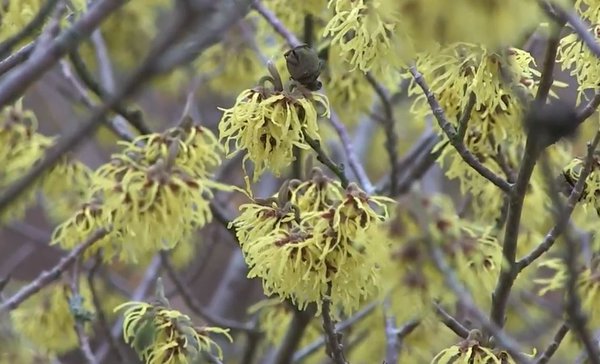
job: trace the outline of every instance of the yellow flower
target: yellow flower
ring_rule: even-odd
[[[599,170],[600,164],[598,160],[593,160],[592,169],[585,182],[583,192],[581,198],[582,204],[584,208],[592,207],[600,214],[600,201],[598,198],[598,194],[600,190],[600,175]],[[568,183],[573,187],[574,187],[579,179],[583,169],[584,161],[580,158],[575,158],[563,169],[563,173]]]
[[[494,350],[481,345],[482,335],[478,330],[472,330],[467,338],[459,344],[452,346],[443,350],[434,357],[431,362],[433,364],[514,364],[518,363],[506,352],[502,351]]]
[[[350,63],[354,68],[358,68],[365,73],[375,66],[380,66],[384,64],[383,59],[393,61],[393,57],[388,57],[393,53],[391,37],[395,32],[396,25],[386,11],[388,7],[382,7],[382,1],[348,0],[329,0],[329,7],[334,5],[335,15],[329,20],[324,32],[324,36],[333,36],[331,43],[337,45],[340,50],[339,55]]]
[[[578,88],[578,103],[585,95],[585,90],[598,90],[598,83],[597,81],[600,76],[600,63],[597,58],[581,40],[578,35],[574,33],[566,34],[561,40],[558,48],[557,61],[561,63],[562,70],[571,70],[570,74],[576,77]],[[585,22],[590,22],[592,25],[589,31],[594,36],[597,41],[600,37],[600,8],[596,1],[584,0],[576,0],[575,7]]]
[[[281,90],[270,90],[263,87],[243,91],[238,97],[234,106],[229,109],[220,109],[224,111],[219,127],[220,138],[224,141],[229,158],[243,149],[247,153],[244,157],[244,161],[251,160],[255,166],[254,177],[255,181],[267,168],[277,175],[294,160],[293,147],[305,149],[310,149],[305,140],[305,134],[314,139],[319,140],[317,120],[318,116],[329,117],[329,106],[327,98],[323,95],[316,93],[312,93],[307,97],[297,92],[285,92]],[[320,116],[315,107],[322,106],[324,110]],[[231,147],[230,143],[234,143],[233,152]]]
[[[3,121],[0,125],[0,163],[2,167],[0,171],[0,191],[16,182],[21,178],[37,163],[44,158],[45,152],[54,142],[53,138],[47,137],[36,132],[38,125],[36,116],[32,111],[23,109],[21,98],[14,106],[4,108],[2,114]],[[33,202],[39,183],[37,183],[11,203],[10,208],[4,209],[0,215],[0,223],[13,219],[17,219],[22,217],[27,207]]]
[[[186,364],[195,362],[201,352],[210,352],[215,349],[219,358],[222,359],[222,350],[209,334],[214,333],[224,335],[228,340],[233,341],[227,330],[216,327],[196,327],[188,316],[167,307],[140,302],[126,302],[116,307],[115,312],[124,309],[123,333],[125,342],[131,345],[146,364]]]
[[[91,183],[92,175],[92,171],[84,164],[78,161],[62,158],[64,159],[54,166],[48,175],[42,179],[42,190],[45,198],[44,205],[46,211],[52,220],[56,222],[61,222],[67,219],[85,203],[89,198],[89,187]]]
[[[243,213],[233,221],[245,259],[250,268],[248,276],[261,278],[266,295],[277,294],[281,299],[288,298],[302,310],[310,303],[316,303],[319,312],[322,299],[331,284],[331,301],[345,312],[355,311],[361,302],[375,293],[378,289],[380,276],[379,266],[386,260],[388,246],[383,242],[373,242],[370,238],[379,223],[387,218],[386,203],[392,202],[384,197],[369,196],[352,183],[345,191],[339,184],[316,172],[308,183],[289,183],[289,195],[267,200],[268,205],[255,203],[242,206]],[[290,198],[283,208],[279,206],[286,197]]]
[[[65,353],[75,348],[79,345],[76,333],[74,329],[75,321],[69,302],[72,297],[69,283],[56,283],[45,288],[10,313],[12,323],[15,330],[33,344],[52,353],[60,354]],[[87,281],[82,279],[79,284],[80,294],[83,300],[81,309],[90,312],[94,311],[91,295]]]

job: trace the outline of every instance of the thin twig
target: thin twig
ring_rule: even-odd
[[[330,299],[331,289],[331,283],[329,283],[326,295],[323,297],[322,308],[323,328],[325,333],[327,348],[327,353],[331,358],[335,364],[347,364],[343,351],[343,347],[341,343],[341,334],[337,331],[331,315],[331,303]]]
[[[95,310],[95,315],[101,330],[109,345],[112,352],[116,354],[120,363],[127,363],[126,356],[120,344],[115,340],[111,334],[110,327],[102,306],[95,282],[95,276],[102,263],[100,252],[96,257],[94,263],[88,272],[87,279],[91,294],[92,300]]]
[[[385,362],[390,364],[398,362],[399,350],[399,339],[398,330],[396,327],[396,321],[395,317],[391,313],[391,305],[388,297],[384,300],[383,304],[384,318],[384,323],[386,339],[386,347]]]
[[[457,132],[456,137],[462,143],[464,143],[464,139],[466,132],[468,128],[470,117],[477,100],[474,92],[471,92],[467,103],[465,107],[460,116],[458,123],[458,128]]]
[[[108,234],[107,229],[98,229],[91,234],[86,240],[76,247],[66,256],[59,261],[51,270],[42,272],[36,279],[21,289],[15,294],[3,302],[0,306],[0,314],[4,312],[12,310],[18,307],[25,300],[52,282],[58,279],[65,270],[80,256],[84,253],[86,249]]]
[[[470,331],[452,316],[442,307],[437,303],[434,302],[434,306],[437,314],[445,325],[457,335],[462,338],[467,338]]]
[[[498,176],[491,170],[481,163],[467,148],[463,142],[456,137],[457,131],[447,119],[444,111],[433,93],[429,88],[421,73],[412,65],[410,71],[416,83],[420,86],[424,93],[435,117],[440,127],[444,132],[448,138],[451,144],[456,150],[465,162],[481,175],[505,192],[509,191],[511,186],[507,181]]]
[[[30,42],[8,57],[0,62],[0,76],[4,75],[4,74],[27,60],[33,51],[36,45],[34,42]]]
[[[69,53],[69,57],[78,76],[88,89],[90,89],[93,93],[104,101],[108,99],[110,94],[101,84],[96,81],[80,56],[78,50],[74,50]],[[142,114],[139,110],[131,110],[127,108],[120,101],[114,105],[113,110],[125,119],[142,134],[150,134],[152,131],[146,124],[143,119]]]
[[[294,352],[300,343],[309,324],[314,316],[314,312],[308,311],[302,311],[295,309],[293,312],[292,318],[282,342],[275,354],[272,364],[287,364],[291,362]]]
[[[381,103],[385,116],[383,123],[386,136],[385,147],[387,151],[390,164],[390,195],[395,196],[397,192],[399,173],[399,165],[397,148],[398,146],[398,135],[395,128],[395,120],[393,108],[388,93],[380,83],[375,79],[371,73],[366,73],[365,77],[381,100]]]
[[[312,138],[305,133],[304,137],[306,141],[317,154],[317,159],[326,166],[337,176],[340,181],[343,188],[349,187],[349,180],[345,174],[345,170],[343,165],[338,165],[332,161],[322,148],[319,141]]]
[[[165,252],[161,252],[161,258],[162,264],[169,277],[176,287],[182,298],[188,307],[196,314],[201,317],[209,323],[214,325],[231,328],[231,329],[246,332],[255,330],[251,323],[246,324],[220,317],[213,314],[206,309],[199,303],[179,276],[175,271]]]
[[[550,91],[552,85],[554,81],[554,70],[556,62],[556,57],[560,40],[560,34],[564,24],[564,23],[556,27],[548,39],[543,67],[542,76],[539,83],[535,101],[541,104],[545,103]]]
[[[252,0],[251,5],[272,27],[279,34],[285,39],[289,46],[293,48],[299,46],[301,43],[299,39],[290,31],[283,24],[274,13],[264,6],[260,0]]]
[[[92,351],[87,333],[85,331],[84,325],[78,317],[74,317],[74,328],[76,332],[79,343],[80,348],[87,363],[90,364],[96,364],[97,361]],[[71,298],[74,299],[80,295],[79,290],[79,275],[81,258],[79,255],[76,259],[73,265],[72,273],[71,288]]]
[[[380,304],[375,301],[366,306],[354,315],[348,319],[336,325],[336,329],[338,332],[342,332],[346,330],[365,318]],[[295,353],[293,359],[292,363],[300,363],[303,359],[317,351],[320,347],[326,344],[324,337],[321,337],[306,346]]]
[[[146,270],[142,279],[131,296],[129,301],[140,301],[144,299],[148,291],[155,282],[161,267],[161,260],[159,255],[155,255]],[[95,354],[97,359],[101,364],[110,351],[110,345],[107,341],[102,344]],[[120,317],[114,324],[111,329],[111,337],[114,338],[119,337],[122,331],[123,317]]]
[[[567,323],[563,323],[559,328],[555,334],[552,342],[541,354],[539,358],[537,359],[536,364],[546,364],[552,357],[557,350],[569,330],[569,327]]]
[[[595,112],[600,105],[600,92],[596,93],[592,99],[577,113],[576,119],[575,123],[580,124],[583,122]]]
[[[6,56],[12,49],[16,45],[39,30],[42,27],[45,20],[52,12],[59,0],[47,0],[40,8],[35,16],[22,28],[15,34],[0,44],[0,59],[4,60]]]

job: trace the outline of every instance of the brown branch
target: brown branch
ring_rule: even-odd
[[[345,170],[343,165],[338,165],[334,162],[329,157],[322,148],[320,142],[310,137],[308,134],[304,133],[304,137],[306,141],[311,147],[317,155],[317,160],[324,164],[326,166],[337,176],[340,181],[343,188],[349,187],[349,180],[345,174]]]
[[[76,247],[66,256],[59,261],[51,270],[42,272],[36,279],[21,289],[14,295],[4,301],[0,306],[0,313],[12,310],[18,307],[21,303],[40,290],[60,277],[64,271],[80,257],[85,251],[89,247],[101,239],[109,233],[106,229],[98,229],[91,234],[86,240]]]
[[[464,137],[465,137],[472,111],[476,103],[476,96],[474,92],[471,92],[467,103],[464,109],[461,113],[458,123],[458,129],[456,134],[456,138],[462,143],[464,143]]]
[[[379,302],[373,302],[368,305],[356,313],[356,314],[335,326],[338,332],[342,332],[353,326],[353,325],[367,317],[378,306]],[[300,363],[303,359],[317,351],[320,347],[326,344],[326,340],[323,336],[309,344],[305,347],[301,349],[294,354],[292,363]]]
[[[587,177],[591,172],[594,161],[594,151],[597,147],[600,141],[600,129],[592,141],[587,153],[582,171],[578,180],[570,194],[566,205],[560,220],[552,228],[544,238],[542,242],[527,255],[516,263],[518,272],[529,266],[533,262],[552,247],[559,236],[563,234],[568,225],[569,219],[575,207],[582,195]]]
[[[248,332],[255,332],[252,324],[239,323],[239,322],[216,316],[203,307],[201,303],[196,299],[174,269],[168,258],[167,254],[165,252],[161,252],[161,257],[162,265],[169,276],[169,277],[176,287],[186,305],[196,314],[204,319],[210,324],[218,326],[231,328],[233,330]]]
[[[463,142],[456,137],[457,131],[447,119],[445,113],[424,79],[421,73],[413,66],[409,69],[415,81],[421,88],[441,129],[442,129],[448,138],[450,143],[456,150],[465,162],[483,177],[491,182],[505,192],[509,192],[512,186],[505,180],[498,176],[492,171],[480,162],[467,148]]]
[[[327,347],[327,353],[335,364],[347,364],[343,351],[343,347],[341,343],[341,334],[337,331],[331,315],[331,303],[330,299],[331,291],[331,283],[329,283],[326,295],[323,298],[322,307],[323,329],[324,329]]]
[[[126,356],[120,344],[115,340],[111,334],[110,327],[102,306],[95,282],[95,276],[102,263],[101,253],[98,253],[93,264],[88,272],[87,279],[91,294],[92,302],[95,309],[95,315],[99,324],[100,328],[108,343],[112,352],[116,354],[120,363],[127,363]]]
[[[397,148],[398,144],[398,136],[395,127],[395,120],[394,113],[390,98],[387,92],[381,84],[375,79],[371,73],[366,73],[365,75],[367,80],[380,98],[385,117],[383,123],[386,136],[385,146],[390,163],[390,195],[395,196],[397,192],[399,173],[399,164]]]
[[[281,344],[277,350],[274,357],[273,364],[287,364],[291,362],[294,352],[298,346],[304,334],[314,315],[314,312],[310,311],[301,311],[294,309],[291,321]]]
[[[85,331],[84,324],[78,319],[80,318],[74,316],[74,327],[78,339],[79,345],[85,359],[88,364],[94,364],[98,363],[92,351],[87,333]],[[79,273],[80,269],[81,256],[78,256],[75,261],[73,265],[71,284],[71,299],[75,299],[76,297],[80,296],[79,285]]]
[[[549,362],[549,361],[557,350],[569,330],[569,326],[564,322],[559,328],[555,334],[552,342],[541,354],[539,358],[537,359],[536,364],[545,364]]]
[[[445,325],[457,335],[462,338],[467,338],[470,331],[452,316],[442,307],[438,303],[434,302],[434,306],[437,314]]]
[[[538,87],[535,100],[541,104],[545,103],[554,81],[554,72],[556,61],[556,57],[560,40],[560,34],[564,24],[564,23],[556,27],[548,39],[544,61],[542,75]]]

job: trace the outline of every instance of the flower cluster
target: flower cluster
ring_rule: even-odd
[[[28,172],[31,167],[38,163],[43,159],[45,152],[53,143],[53,139],[37,132],[37,119],[33,112],[23,109],[22,99],[14,106],[5,108],[2,115],[3,121],[0,125],[0,163],[2,167],[0,171],[0,191],[17,181]],[[38,183],[17,199],[9,209],[5,209],[0,216],[0,222],[21,217],[29,204],[34,200],[36,189],[39,185]]]
[[[597,198],[600,193],[600,174],[599,172],[600,162],[596,157],[593,162],[592,166],[592,170],[585,181],[583,192],[581,198],[584,208],[590,207],[595,208],[600,216],[600,200]],[[568,165],[564,167],[563,172],[565,179],[573,189],[578,180],[579,181],[581,173],[583,169],[584,161],[580,158],[574,158]]]
[[[310,181],[292,181],[281,190],[278,197],[242,205],[240,216],[233,221],[246,261],[250,268],[249,276],[262,278],[265,293],[269,295],[276,294],[282,299],[288,298],[301,309],[314,302],[320,308],[322,299],[331,288],[331,301],[347,312],[355,310],[362,301],[377,291],[379,276],[379,266],[385,259],[387,248],[385,242],[371,241],[368,235],[388,216],[385,204],[393,201],[383,197],[369,196],[353,184],[344,189],[339,183],[325,176],[316,168]]]
[[[506,352],[488,348],[482,345],[482,333],[477,330],[472,330],[467,338],[458,344],[443,350],[431,360],[431,364],[447,364],[452,363],[459,364],[516,364],[517,362]]]
[[[598,79],[600,76],[600,63],[597,58],[579,38],[577,34],[573,33],[569,33],[562,38],[559,45],[557,61],[561,63],[562,70],[571,70],[571,75],[575,76],[578,86],[578,100],[585,96],[584,93],[587,90],[598,90]],[[577,0],[575,6],[579,14],[586,23],[593,24],[589,30],[596,40],[600,39],[600,8],[597,2],[592,0]]]
[[[127,302],[116,307],[115,311],[124,310],[123,334],[125,342],[131,345],[145,364],[186,364],[195,362],[201,352],[210,352],[215,349],[219,358],[222,359],[222,350],[210,336],[211,333],[220,334],[233,341],[227,330],[216,327],[196,327],[187,315],[160,304],[151,304],[143,302]]]
[[[10,313],[14,329],[31,343],[52,353],[61,354],[77,347],[79,343],[74,329],[75,321],[75,313],[70,303],[73,296],[69,284],[61,282],[46,287],[37,294]],[[79,294],[82,300],[80,310],[87,312],[94,312],[94,307],[92,303],[91,292],[86,280],[80,280],[79,285]]]
[[[112,232],[86,253],[91,254],[104,247],[105,258],[110,259],[117,255],[124,259],[136,259],[139,255],[164,249],[172,249],[195,229],[203,226],[212,219],[209,202],[212,197],[212,189],[230,190],[230,187],[211,181],[212,171],[220,162],[222,148],[211,131],[201,126],[182,125],[163,132],[138,137],[133,142],[123,142],[123,151],[112,156],[112,160],[98,169],[93,176],[91,192],[92,198],[68,220],[57,228],[53,235],[53,243],[57,243],[66,248],[71,248],[92,231],[100,227],[110,228]]]
[[[292,84],[293,89],[284,91],[278,71],[271,67],[273,88],[261,86],[243,91],[238,97],[234,106],[229,109],[222,109],[224,113],[219,125],[220,137],[226,144],[226,149],[230,156],[242,151],[247,151],[243,161],[250,160],[255,164],[254,176],[256,180],[267,168],[277,175],[294,160],[293,148],[310,149],[305,138],[319,139],[317,120],[319,116],[329,117],[329,104],[327,99],[324,95],[308,91],[300,85]],[[317,111],[318,106],[323,108],[322,112]],[[232,142],[236,147],[231,151]]]

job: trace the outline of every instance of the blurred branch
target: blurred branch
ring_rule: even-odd
[[[69,53],[69,57],[78,76],[88,89],[90,90],[104,102],[106,102],[110,94],[101,84],[96,81],[80,56],[78,50],[74,50]],[[139,110],[131,110],[126,108],[121,102],[116,102],[112,109],[124,118],[142,134],[150,134],[152,131],[145,123],[143,119],[142,114]],[[126,133],[130,135],[128,140],[132,140],[134,136],[129,132]]]
[[[600,130],[596,132],[594,139],[591,143],[586,156],[583,168],[580,174],[579,178],[570,194],[561,217],[547,234],[541,243],[528,254],[516,263],[518,273],[522,271],[553,246],[556,240],[566,229],[571,215],[583,192],[586,180],[591,172],[594,161],[594,152],[600,141]]]
[[[555,334],[552,342],[541,354],[541,356],[537,359],[536,364],[545,364],[549,362],[549,361],[557,350],[569,330],[569,327],[567,323],[563,323],[559,328]]]
[[[1,43],[0,44],[0,60],[4,60],[9,52],[11,52],[13,47],[33,34],[41,28],[47,17],[49,17],[54,8],[60,0],[47,0],[40,8],[35,16],[22,28],[18,32]]]
[[[347,364],[343,351],[343,347],[341,343],[342,334],[337,331],[331,315],[331,303],[330,298],[332,287],[331,281],[328,285],[327,291],[322,301],[322,311],[323,327],[325,334],[325,338],[327,355],[332,359],[335,364]]]
[[[385,363],[393,364],[398,363],[400,338],[398,334],[398,330],[396,327],[396,319],[391,313],[391,305],[388,297],[383,301],[384,323],[385,332],[386,340],[386,346]]]
[[[314,312],[308,310],[302,311],[294,308],[292,319],[286,331],[286,333],[281,344],[276,351],[274,361],[273,359],[273,364],[287,364],[291,363],[294,352],[298,346],[309,324],[314,316]]]
[[[338,332],[342,332],[346,330],[358,322],[362,320],[368,316],[379,304],[379,302],[375,301],[369,304],[359,311],[353,316],[342,322],[336,325],[336,329]],[[321,346],[325,345],[326,341],[324,337],[321,337],[295,353],[293,357],[292,363],[300,363],[303,359],[317,351]]]
[[[556,61],[556,57],[560,40],[560,34],[564,24],[563,23],[553,29],[551,34],[547,41],[547,45],[541,77],[535,99],[539,103],[545,103],[554,81],[554,72]]]
[[[398,136],[395,127],[395,120],[394,113],[391,101],[387,92],[381,84],[375,79],[371,73],[365,73],[366,78],[380,99],[385,116],[383,119],[383,123],[386,136],[385,148],[386,148],[390,162],[390,188],[389,193],[392,197],[396,195],[398,186],[399,170],[398,151],[397,153],[398,143]]]
[[[112,337],[109,324],[103,309],[102,306],[95,282],[95,277],[98,270],[102,263],[101,253],[98,253],[95,258],[93,265],[88,272],[87,279],[91,294],[93,304],[95,309],[96,317],[101,330],[107,341],[110,347],[111,351],[115,353],[120,363],[126,363],[126,356],[122,349],[121,345]]]
[[[140,301],[144,299],[149,289],[155,282],[161,266],[161,260],[159,255],[155,255],[146,270],[142,279],[131,296],[129,301]],[[98,363],[102,363],[106,357],[110,352],[111,347],[107,338],[107,341],[103,343],[97,351],[96,356]],[[122,331],[123,317],[121,316],[114,324],[110,331],[111,331],[111,338],[119,337]]]
[[[252,0],[251,5],[271,26],[277,33],[283,37],[291,48],[296,47],[303,43],[295,36],[293,32],[289,31],[273,12],[266,7],[264,5],[261,0]]]
[[[4,74],[27,60],[33,51],[36,46],[34,42],[30,42],[21,48],[17,51],[1,61],[0,62],[0,76],[4,75]]]
[[[492,171],[480,162],[467,148],[463,142],[457,136],[457,131],[447,119],[443,109],[426,83],[421,73],[413,66],[409,69],[416,83],[420,86],[424,93],[435,117],[440,127],[444,132],[448,138],[450,143],[456,150],[465,162],[481,175],[505,192],[509,192],[512,186],[505,180],[498,176]]]
[[[464,137],[465,137],[472,111],[476,103],[476,96],[474,92],[471,92],[467,103],[464,109],[461,113],[458,123],[458,128],[456,138],[460,140],[461,143],[464,143]]]
[[[436,313],[444,324],[457,335],[465,340],[469,334],[469,330],[453,317],[442,307],[438,303],[434,302],[434,305]]]
[[[169,260],[167,255],[165,252],[161,252],[161,258],[162,264],[169,277],[176,287],[186,305],[196,314],[204,319],[210,324],[218,326],[231,328],[233,330],[248,332],[254,332],[254,326],[250,323],[248,324],[240,323],[236,321],[230,320],[214,315],[206,309],[199,303],[179,276],[175,271]]]
[[[43,272],[33,281],[19,290],[16,294],[5,300],[0,306],[0,313],[12,310],[16,308],[24,301],[32,295],[36,293],[46,286],[60,277],[62,273],[82,255],[88,247],[104,237],[109,232],[105,229],[98,229],[91,234],[86,240],[72,250],[68,255],[64,257],[51,269]]]
[[[72,315],[74,319],[74,329],[78,338],[79,346],[87,363],[90,364],[96,364],[97,361],[92,351],[87,333],[85,331],[83,322],[72,312]],[[71,284],[71,302],[69,302],[70,307],[72,303],[77,297],[81,297],[79,289],[79,271],[81,259],[79,255],[76,259],[73,265]],[[70,310],[74,310],[72,306]]]

